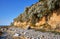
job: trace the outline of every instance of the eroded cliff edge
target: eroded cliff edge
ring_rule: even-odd
[[[29,27],[31,28],[38,29],[51,30],[59,31],[60,33],[59,29],[60,31],[60,0],[41,0],[35,4],[31,5],[30,7],[26,7],[25,11],[17,17],[14,19],[13,25],[21,28],[26,29]]]

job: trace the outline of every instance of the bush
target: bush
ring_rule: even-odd
[[[40,0],[39,1],[40,3]]]

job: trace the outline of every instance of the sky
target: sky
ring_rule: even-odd
[[[37,0],[0,0],[0,25],[10,25],[10,23],[14,21],[12,20],[22,13],[27,6],[31,6],[31,5],[36,3],[37,2],[39,1]]]

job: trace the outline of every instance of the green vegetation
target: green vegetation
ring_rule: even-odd
[[[54,30],[55,31],[47,31],[45,32],[50,32],[55,34],[56,36],[57,34],[60,35],[60,32],[58,32]]]
[[[38,31],[45,32],[47,31],[44,29],[37,29],[34,31]]]
[[[32,5],[33,6],[27,7],[26,7],[25,11],[17,17],[14,19],[14,23],[15,21],[20,22],[27,22],[28,23],[29,22],[33,25],[35,26],[35,23],[39,22],[44,15],[46,19],[46,23],[43,25],[45,29],[46,28],[52,29],[51,28],[51,26],[46,24],[49,18],[48,17],[48,16],[51,17],[50,15],[53,14],[50,12],[54,12],[52,11],[56,10],[60,8],[60,0],[39,0],[39,3],[42,3],[40,4],[37,3]],[[43,29],[42,31],[44,31]],[[12,23],[12,25],[13,25],[13,24]],[[47,26],[49,27],[46,27]]]
[[[40,3],[40,0],[39,1]]]
[[[42,18],[44,16],[48,17],[50,12],[51,14],[52,10],[55,10],[57,8],[58,9],[59,8],[59,3],[60,1],[58,0],[55,1],[54,0],[48,0],[48,1],[47,0],[39,0],[39,1],[44,1],[44,3],[42,3],[40,5],[36,6],[37,4],[35,4],[35,6],[33,5],[31,7],[26,7],[25,11],[16,18],[14,19],[14,21],[20,21],[20,22],[23,22],[26,21],[27,22],[31,21],[31,22],[35,23],[36,21],[39,21],[39,18]],[[59,1],[58,3],[57,1]],[[47,12],[48,11],[48,12]]]
[[[55,34],[56,36],[57,34],[60,35],[60,32],[54,31],[50,31],[52,30],[48,31],[44,30],[46,29],[36,29],[35,31],[47,32],[50,32]]]
[[[11,22],[10,26],[14,26],[13,22],[12,24]]]

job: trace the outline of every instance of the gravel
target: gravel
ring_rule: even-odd
[[[28,39],[28,37],[32,39],[60,39],[60,35],[57,34],[56,36],[54,33],[47,32],[43,32],[32,30],[34,29],[26,30],[18,28],[8,28],[10,29],[6,30],[6,32],[3,32],[5,33],[1,36],[0,37],[2,39],[13,39],[13,35],[14,36],[16,32],[17,34],[18,32],[19,36],[24,36]]]

